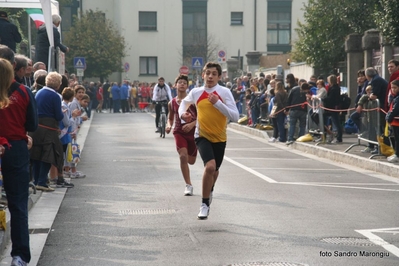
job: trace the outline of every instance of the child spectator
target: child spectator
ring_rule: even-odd
[[[81,110],[76,109],[72,112],[70,108],[69,103],[73,101],[75,92],[72,88],[68,87],[62,91],[62,99],[63,97],[62,105],[62,109],[64,114],[64,118],[62,122],[60,122],[60,128],[61,132],[60,136],[60,140],[63,146],[64,158],[64,171],[69,173],[71,165],[71,163],[67,161],[67,153],[66,155],[68,144],[72,142],[72,133],[76,118],[81,115]]]
[[[368,85],[366,88],[366,94],[363,94],[360,98],[357,104],[356,111],[351,114],[350,117],[352,120],[356,125],[359,131],[357,132],[361,133],[363,129],[364,131],[364,126],[361,120],[363,116],[362,113],[363,108],[366,107],[367,102],[371,99],[369,97],[372,91],[372,89],[371,85]]]

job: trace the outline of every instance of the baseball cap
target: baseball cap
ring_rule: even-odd
[[[8,16],[6,12],[4,11],[0,11],[0,17],[5,18],[9,17]]]

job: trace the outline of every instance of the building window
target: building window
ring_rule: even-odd
[[[231,25],[243,25],[243,12],[231,12]]]
[[[139,30],[142,31],[156,31],[157,29],[157,13],[155,12],[148,12],[140,11],[139,14]]]
[[[157,57],[140,57],[140,75],[157,75]]]
[[[291,17],[292,1],[269,1],[268,2],[267,27],[267,37],[268,51],[277,51],[288,52],[291,48]]]
[[[201,0],[191,1],[183,0],[183,19],[182,23],[183,33],[183,64],[191,65],[192,57],[202,57],[206,62],[207,58],[208,45],[207,26],[207,0]]]

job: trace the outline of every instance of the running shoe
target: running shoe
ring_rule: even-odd
[[[79,171],[75,171],[77,172],[71,173],[70,178],[74,178],[74,179],[78,178],[82,178],[86,177],[86,175]]]
[[[388,161],[388,162],[392,163],[399,162],[399,158],[395,155],[397,154],[391,156],[387,159]]]
[[[210,209],[209,205],[208,207],[205,203],[202,203],[198,216],[198,219],[203,220],[207,219],[209,214]]]
[[[193,194],[193,186],[188,184],[187,184],[185,188],[184,195],[187,196],[192,196]]]
[[[271,143],[277,142],[276,141],[276,139],[275,138],[271,138],[267,141]]]
[[[20,256],[14,256],[11,263],[11,266],[27,266],[27,263],[26,262],[22,260]]]
[[[73,184],[69,181],[65,179],[61,179],[63,180],[58,180],[56,186],[59,188],[73,188],[74,186],[74,184]]]
[[[53,192],[54,190],[55,189],[47,185],[43,186],[37,185],[36,188],[38,190],[46,192]]]

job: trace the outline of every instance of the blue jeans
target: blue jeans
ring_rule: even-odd
[[[26,262],[30,262],[31,257],[29,243],[28,210],[29,186],[30,177],[29,172],[29,153],[27,148],[27,144],[25,140],[18,141],[10,141],[11,147],[10,149],[6,150],[2,159],[2,171],[4,183],[4,188],[7,196],[8,206],[11,216],[11,235],[12,247],[11,256],[19,256]]]
[[[353,112],[350,116],[350,117],[352,120],[356,125],[358,129],[358,132],[361,133],[362,133],[362,130],[364,130],[364,126],[362,124],[362,117],[363,117],[362,113],[359,113],[355,111],[356,112]]]
[[[119,99],[113,99],[113,105],[114,113],[119,113],[120,111],[121,104],[121,100]]]
[[[51,164],[49,163],[44,162],[36,160],[33,160],[32,163],[33,167],[34,179],[34,184],[40,186],[47,186],[48,173],[49,173],[51,166]]]
[[[340,121],[340,117],[338,112],[331,112],[331,114],[327,114],[324,119],[324,121],[327,121],[328,119],[328,115],[331,119],[331,120],[333,127],[335,127],[337,131],[337,135],[336,139],[341,142],[342,142],[342,137],[343,131],[342,126]]]
[[[307,113],[306,111],[294,110],[290,110],[289,116],[290,120],[290,125],[288,137],[288,141],[293,141],[294,139],[295,128],[296,126],[297,121],[299,121],[299,130],[298,137],[302,136],[305,134],[306,124]]]
[[[281,112],[279,113],[278,113],[276,118],[278,130],[279,138],[278,140],[281,142],[286,142],[286,136],[285,122],[286,114],[285,116],[284,112]]]
[[[252,125],[258,124],[259,112],[259,108],[255,107],[253,108],[251,108],[251,115]]]

